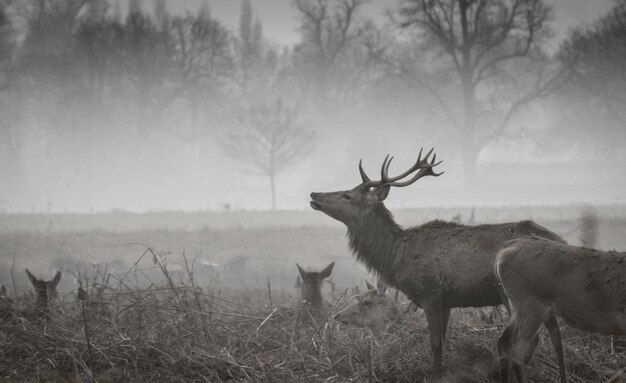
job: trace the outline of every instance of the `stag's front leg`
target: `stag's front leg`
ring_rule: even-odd
[[[442,374],[442,351],[445,334],[450,311],[449,309],[444,309],[440,303],[431,304],[426,305],[422,305],[426,316],[429,330],[431,350],[433,355],[432,374],[432,378],[434,382],[441,380]]]

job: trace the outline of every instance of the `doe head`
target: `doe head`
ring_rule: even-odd
[[[435,173],[432,169],[443,161],[436,162],[436,154],[430,159],[433,149],[431,149],[422,159],[422,150],[420,150],[416,163],[403,173],[393,177],[388,174],[393,157],[386,156],[381,168],[381,180],[371,180],[364,171],[362,165],[362,159],[359,163],[359,171],[362,179],[361,183],[352,189],[332,192],[312,192],[310,205],[314,210],[318,210],[339,221],[349,226],[355,224],[362,216],[383,203],[387,197],[392,186],[399,187],[409,186],[424,176],[438,176],[444,173]],[[409,179],[404,179],[412,174]]]
[[[29,279],[35,290],[36,296],[36,302],[38,307],[42,308],[47,307],[50,301],[57,297],[57,286],[61,279],[61,273],[62,272],[58,271],[52,280],[48,281],[36,278],[27,268],[26,273]]]
[[[320,271],[306,271],[296,264],[299,273],[300,279],[299,278],[300,283],[295,284],[300,287],[302,300],[310,303],[314,306],[317,302],[321,303],[321,292],[323,280],[327,278],[331,275],[335,262],[332,262]]]
[[[367,290],[364,292],[353,297],[350,304],[345,307],[335,314],[333,318],[343,324],[363,328],[367,327],[372,328],[380,328],[385,326],[388,321],[388,315],[392,307],[394,307],[394,302],[386,295],[387,286],[380,282],[376,288],[367,281],[366,281]]]

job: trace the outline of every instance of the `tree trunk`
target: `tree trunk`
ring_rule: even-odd
[[[474,146],[471,142],[471,138],[464,139],[461,143],[462,147],[462,156],[463,166],[464,182],[465,186],[469,189],[473,189],[477,184],[477,162],[478,152]]]
[[[462,73],[463,99],[464,106],[463,111],[463,122],[460,142],[463,162],[464,182],[466,187],[472,188],[476,185],[477,177],[476,167],[477,163],[478,149],[476,146],[475,127],[475,98],[474,89],[471,78],[471,74]]]
[[[467,188],[473,188],[476,184],[476,164],[478,151],[476,147],[475,126],[476,119],[475,112],[475,102],[476,104],[474,77],[474,65],[472,62],[472,43],[469,32],[468,11],[470,5],[470,1],[460,1],[460,14],[462,34],[462,60],[460,69],[460,76],[462,88],[463,104],[463,118],[460,144],[462,148],[463,160],[464,181]]]
[[[275,182],[275,178],[274,174],[270,174],[269,176],[271,189],[271,210],[275,210],[277,209],[276,202],[276,197]]]

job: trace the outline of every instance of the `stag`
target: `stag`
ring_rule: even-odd
[[[498,342],[501,365],[502,382],[507,382],[509,378],[509,366],[512,365],[519,382],[527,382],[526,368],[528,351],[540,326],[556,316],[560,317],[565,323],[580,330],[608,335],[626,335],[626,305],[624,283],[626,279],[626,252],[607,252],[545,240],[518,239],[510,242],[508,246],[500,251],[495,261],[495,272],[508,298],[511,311],[511,319]]]
[[[432,372],[433,380],[440,380],[442,373],[442,350],[451,308],[494,306],[504,302],[504,295],[495,276],[493,267],[497,252],[511,239],[538,237],[564,242],[558,235],[531,221],[469,226],[436,220],[406,230],[396,223],[391,213],[383,204],[392,187],[406,187],[427,176],[439,177],[442,173],[435,173],[433,169],[442,162],[436,162],[436,154],[430,159],[432,148],[423,159],[421,149],[415,164],[406,171],[394,177],[389,177],[389,170],[392,159],[387,156],[382,164],[380,180],[370,180],[359,161],[359,169],[362,182],[351,190],[321,193],[311,193],[311,207],[345,224],[350,247],[357,258],[391,285],[401,291],[417,306],[424,310],[428,326],[433,357]],[[558,326],[547,325],[554,344],[561,341]]]
[[[327,312],[321,291],[323,281],[331,275],[335,263],[333,262],[319,272],[315,271],[306,271],[296,264],[301,280],[300,284],[296,283],[297,288],[299,284],[301,292],[301,298],[302,302],[310,311],[315,317]]]

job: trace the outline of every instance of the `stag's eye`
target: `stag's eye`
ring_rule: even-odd
[[[341,199],[348,200],[348,201],[352,199],[351,195],[347,194],[343,194],[341,197]]]

